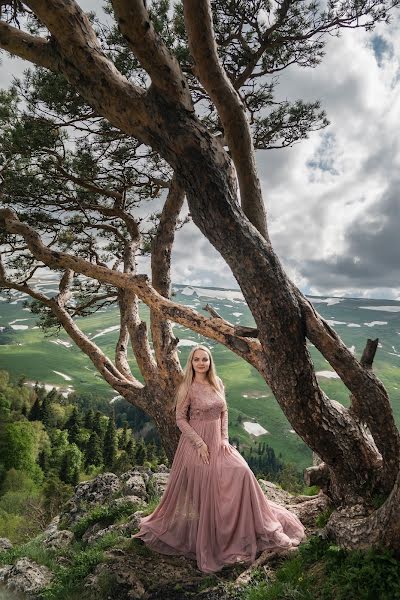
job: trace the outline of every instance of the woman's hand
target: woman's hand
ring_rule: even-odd
[[[207,445],[203,442],[202,446],[201,446],[197,449],[198,451],[198,456],[205,464],[209,464],[209,454]]]
[[[224,454],[226,456],[233,453],[233,448],[229,443],[227,440],[222,440],[221,445],[221,450]]]

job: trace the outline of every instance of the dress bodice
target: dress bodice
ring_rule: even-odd
[[[204,384],[193,382],[190,389],[189,394],[190,403],[189,406],[189,419],[194,420],[198,419],[203,420],[214,420],[219,418],[225,406],[225,402],[212,386],[208,384]]]
[[[228,415],[226,402],[224,398],[224,387],[222,381],[219,380],[223,397],[221,397],[211,385],[192,382],[187,395],[184,401],[176,407],[176,421],[177,425],[188,441],[190,441],[194,447],[199,447],[205,442],[196,431],[196,422],[203,421],[215,421],[219,420],[220,424],[219,428],[221,435],[221,439],[228,440]]]

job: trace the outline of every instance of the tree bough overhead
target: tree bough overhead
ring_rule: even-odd
[[[170,189],[151,244],[153,268],[152,283],[136,272],[135,258],[142,243],[139,222],[129,198],[133,188],[140,189],[148,162],[137,160],[137,176],[107,177],[88,171],[100,158],[90,151],[88,163],[79,165],[79,155],[64,158],[60,146],[41,145],[40,154],[51,160],[57,177],[21,193],[15,175],[26,164],[42,165],[36,151],[23,154],[4,131],[0,165],[3,179],[0,221],[3,245],[29,255],[18,284],[6,273],[9,254],[5,255],[1,273],[2,287],[13,287],[34,296],[29,284],[29,260],[33,270],[39,263],[64,273],[57,298],[35,297],[48,308],[113,387],[152,416],[171,454],[177,439],[172,418],[165,419],[181,372],[169,318],[224,344],[259,369],[295,430],[323,461],[324,488],[337,508],[328,524],[331,533],[344,546],[357,547],[380,543],[400,551],[398,507],[400,498],[399,437],[386,390],[367,365],[357,360],[288,278],[269,240],[266,214],[255,163],[254,150],[293,144],[327,123],[318,103],[274,106],[276,74],[291,64],[313,67],[322,59],[325,34],[338,32],[341,27],[374,27],[398,1],[331,2],[326,10],[313,3],[285,0],[273,8],[266,2],[188,0],[176,5],[171,17],[165,2],[144,3],[140,0],[113,0],[107,5],[119,26],[99,36],[97,20],[84,14],[77,2],[58,0],[1,3],[0,47],[37,65],[36,80],[63,76],[68,102],[47,103],[60,115],[45,116],[53,133],[72,125],[111,143],[118,141],[125,150],[136,144],[136,151],[153,155],[147,193],[159,185]],[[169,300],[169,255],[184,192],[195,224],[216,248],[232,270],[256,322],[257,339],[239,336],[232,325],[214,316],[209,318]],[[117,295],[121,318],[121,329],[114,364],[76,328],[68,301],[73,273],[85,275],[99,284],[98,296]],[[309,338],[343,380],[353,398],[351,410],[343,407],[320,390],[307,348]],[[84,224],[112,239],[118,260],[110,269],[100,255],[93,236],[83,240]],[[137,314],[138,297],[150,306],[154,357],[150,351],[146,331]],[[136,382],[130,371],[126,348],[130,340],[146,386]],[[29,217],[29,205],[42,206],[47,220],[40,225]],[[57,208],[59,222],[67,213],[69,221],[51,240]],[[374,511],[372,500],[377,493],[387,496],[382,506]],[[39,99],[46,104],[46,86],[41,85]],[[27,103],[36,104],[27,87]],[[86,309],[97,300],[86,299]],[[17,27],[23,21],[29,33]],[[39,116],[31,113],[32,121],[37,124]]]

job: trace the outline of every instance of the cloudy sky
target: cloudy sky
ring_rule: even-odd
[[[345,30],[339,38],[329,38],[323,63],[313,70],[290,67],[282,76],[278,90],[281,99],[320,100],[331,123],[329,127],[291,148],[259,152],[257,158],[268,215],[270,233],[275,248],[291,277],[304,292],[315,295],[366,297],[400,299],[400,139],[400,10],[396,9],[390,25],[380,25],[371,34],[358,30]],[[186,284],[235,288],[237,285],[229,269],[207,240],[203,238],[192,223],[178,232],[173,257],[173,282]],[[7,87],[13,74],[20,74],[28,64],[2,56],[0,68],[0,87]],[[79,4],[86,9],[102,3],[87,0]]]

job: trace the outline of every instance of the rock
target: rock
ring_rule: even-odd
[[[95,532],[90,535],[86,536],[86,531],[85,535],[87,543],[90,545],[96,542],[107,534],[111,532],[119,533],[123,537],[126,529],[126,524],[115,524],[99,530]]]
[[[169,478],[169,472],[156,472],[150,480],[154,490],[157,494],[161,496],[164,492],[168,482]]]
[[[8,569],[5,575],[4,580],[7,589],[14,591],[21,592],[31,597],[33,597],[49,585],[53,577],[53,573],[46,567],[38,564],[27,558],[21,558],[13,565]]]
[[[113,473],[104,473],[99,475],[93,480],[83,482],[76,486],[74,496],[67,502],[61,515],[61,519],[70,527],[77,523],[86,512],[94,505],[103,504],[112,499],[113,495],[120,491],[122,486],[121,482],[118,476]]]
[[[146,484],[143,475],[139,473],[135,473],[130,475],[130,477],[126,479],[123,490],[124,494],[129,495],[134,495],[147,500],[148,494],[146,488]]]
[[[136,467],[124,473],[120,476],[121,481],[126,482],[130,477],[134,475],[138,475],[142,476],[142,477],[146,483],[146,485],[149,480],[149,479],[153,474],[153,472],[149,468],[141,466],[136,466]]]
[[[58,530],[58,525],[60,521],[60,515],[56,515],[52,520],[47,527],[43,532],[46,538],[51,535]]]
[[[13,546],[11,542],[8,538],[0,538],[0,551],[5,550],[7,550],[13,548]]]
[[[6,578],[9,571],[11,570],[12,566],[13,565],[2,565],[4,566],[0,567],[0,583],[5,583]]]
[[[114,499],[114,504],[118,506],[118,505],[127,503],[128,502],[132,504],[132,506],[134,506],[140,504],[140,505],[147,504],[143,499],[137,496],[132,495],[130,496],[125,496],[118,498]]]
[[[289,493],[273,483],[262,479],[257,482],[259,482],[260,486],[267,498],[267,499],[282,505],[286,505],[291,504],[292,494]]]
[[[54,549],[64,548],[68,546],[72,543],[74,536],[73,532],[68,530],[57,530],[47,536],[43,541],[43,543],[47,548]]]
[[[113,591],[113,597],[119,597],[131,600],[138,600],[147,596],[144,586],[133,570],[128,568],[121,562],[97,565],[93,573],[84,580],[84,587],[88,587],[93,591],[98,591],[99,598],[103,592],[103,587],[100,580],[106,578]]]
[[[137,510],[139,511],[134,512],[132,516],[129,521],[125,524],[125,531],[128,533],[132,533],[138,529],[139,527],[140,521],[143,515],[144,511],[143,511]]]
[[[158,473],[169,473],[170,471],[170,470],[166,465],[162,464],[160,465],[158,465],[157,470]]]

